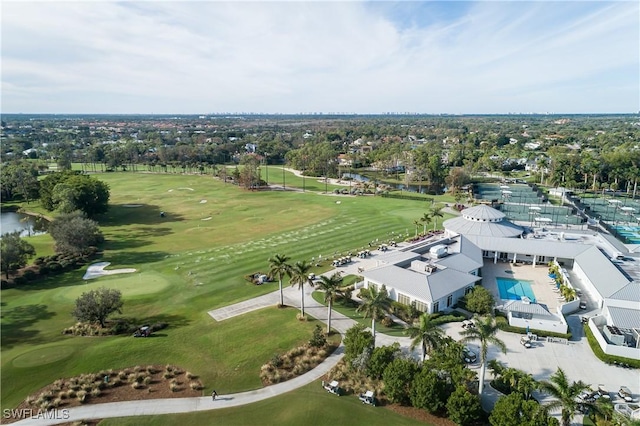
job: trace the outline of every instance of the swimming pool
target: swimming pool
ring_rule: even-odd
[[[521,300],[522,296],[528,297],[533,302],[535,302],[535,295],[531,287],[531,283],[530,281],[507,278],[496,277],[496,280],[501,299],[512,300]]]

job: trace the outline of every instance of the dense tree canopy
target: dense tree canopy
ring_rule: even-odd
[[[84,212],[89,217],[93,217],[94,215],[106,212],[108,208],[109,192],[109,188],[107,184],[90,176],[71,171],[49,174],[41,183],[40,192],[40,196],[41,202],[44,208],[50,211],[58,210],[63,213],[68,213],[77,210]]]
[[[83,293],[75,302],[75,308],[71,314],[79,321],[84,322],[99,323],[103,328],[108,317],[115,312],[121,313],[121,309],[123,305],[122,296],[121,292],[116,289],[110,289],[103,287]]]
[[[466,306],[468,311],[482,315],[488,314],[492,312],[494,304],[494,300],[492,295],[488,290],[481,286],[476,286],[471,292],[466,295]]]
[[[0,240],[0,262],[1,268],[7,279],[9,279],[9,274],[25,266],[29,257],[35,255],[35,250],[32,245],[20,237],[20,231],[15,231],[15,232],[4,234]]]
[[[55,249],[58,252],[71,253],[84,253],[89,247],[96,246],[103,242],[104,238],[96,222],[85,217],[83,213],[79,211],[63,214],[55,218],[49,225],[49,232],[55,242]]]

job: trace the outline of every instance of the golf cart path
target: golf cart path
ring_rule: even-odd
[[[83,420],[150,415],[156,415],[213,410],[234,407],[261,401],[299,388],[318,379],[326,373],[342,358],[344,349],[342,345],[316,368],[300,376],[282,383],[251,391],[227,395],[220,395],[214,400],[210,397],[175,398],[148,400],[139,400],[88,405],[50,412],[52,416],[57,413],[57,419],[28,418],[12,424],[17,425],[53,425]]]

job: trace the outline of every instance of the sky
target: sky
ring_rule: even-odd
[[[260,1],[45,1],[3,0],[0,6],[1,24],[1,111],[5,113],[211,114],[216,113],[341,113],[375,114],[394,113],[458,114],[551,113],[638,113],[640,109],[640,2],[636,1],[415,1]]]

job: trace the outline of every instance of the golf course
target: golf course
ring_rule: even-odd
[[[105,370],[152,364],[173,364],[196,374],[205,386],[204,394],[215,388],[221,395],[261,388],[260,367],[273,356],[308,341],[317,322],[313,317],[304,322],[296,320],[299,306],[263,309],[220,322],[211,319],[207,311],[278,290],[278,282],[255,285],[245,279],[245,275],[269,271],[269,258],[278,253],[290,256],[292,262],[306,260],[321,264],[313,270],[316,274],[329,270],[331,257],[367,247],[369,242],[403,238],[415,235],[414,221],[422,216],[431,203],[369,196],[336,196],[330,192],[336,186],[328,185],[328,193],[324,194],[325,183],[306,177],[305,190],[248,191],[206,175],[159,174],[120,172],[92,175],[110,185],[109,212],[96,218],[105,237],[103,254],[96,262],[111,262],[107,269],[134,268],[136,272],[82,280],[88,266],[2,291],[1,408],[13,408],[32,393],[58,379]],[[104,424],[200,424],[217,421],[226,424],[250,424],[252,419],[261,419],[260,424],[299,424],[313,419],[313,424],[334,424],[357,415],[370,424],[416,424],[388,410],[363,407],[356,398],[332,398],[316,382],[289,395],[282,395],[250,406],[212,412],[146,418],[105,420]],[[62,330],[76,323],[71,314],[77,296],[101,286],[121,290],[124,302],[122,315],[139,324],[167,323],[168,327],[143,340],[124,335],[104,337],[76,337],[62,334]],[[286,173],[286,188],[303,188],[303,179],[271,166],[270,183],[280,186]],[[53,253],[52,240],[47,234],[28,238],[41,256]],[[28,210],[45,212],[32,202]],[[262,417],[265,412],[272,413],[272,420]]]

